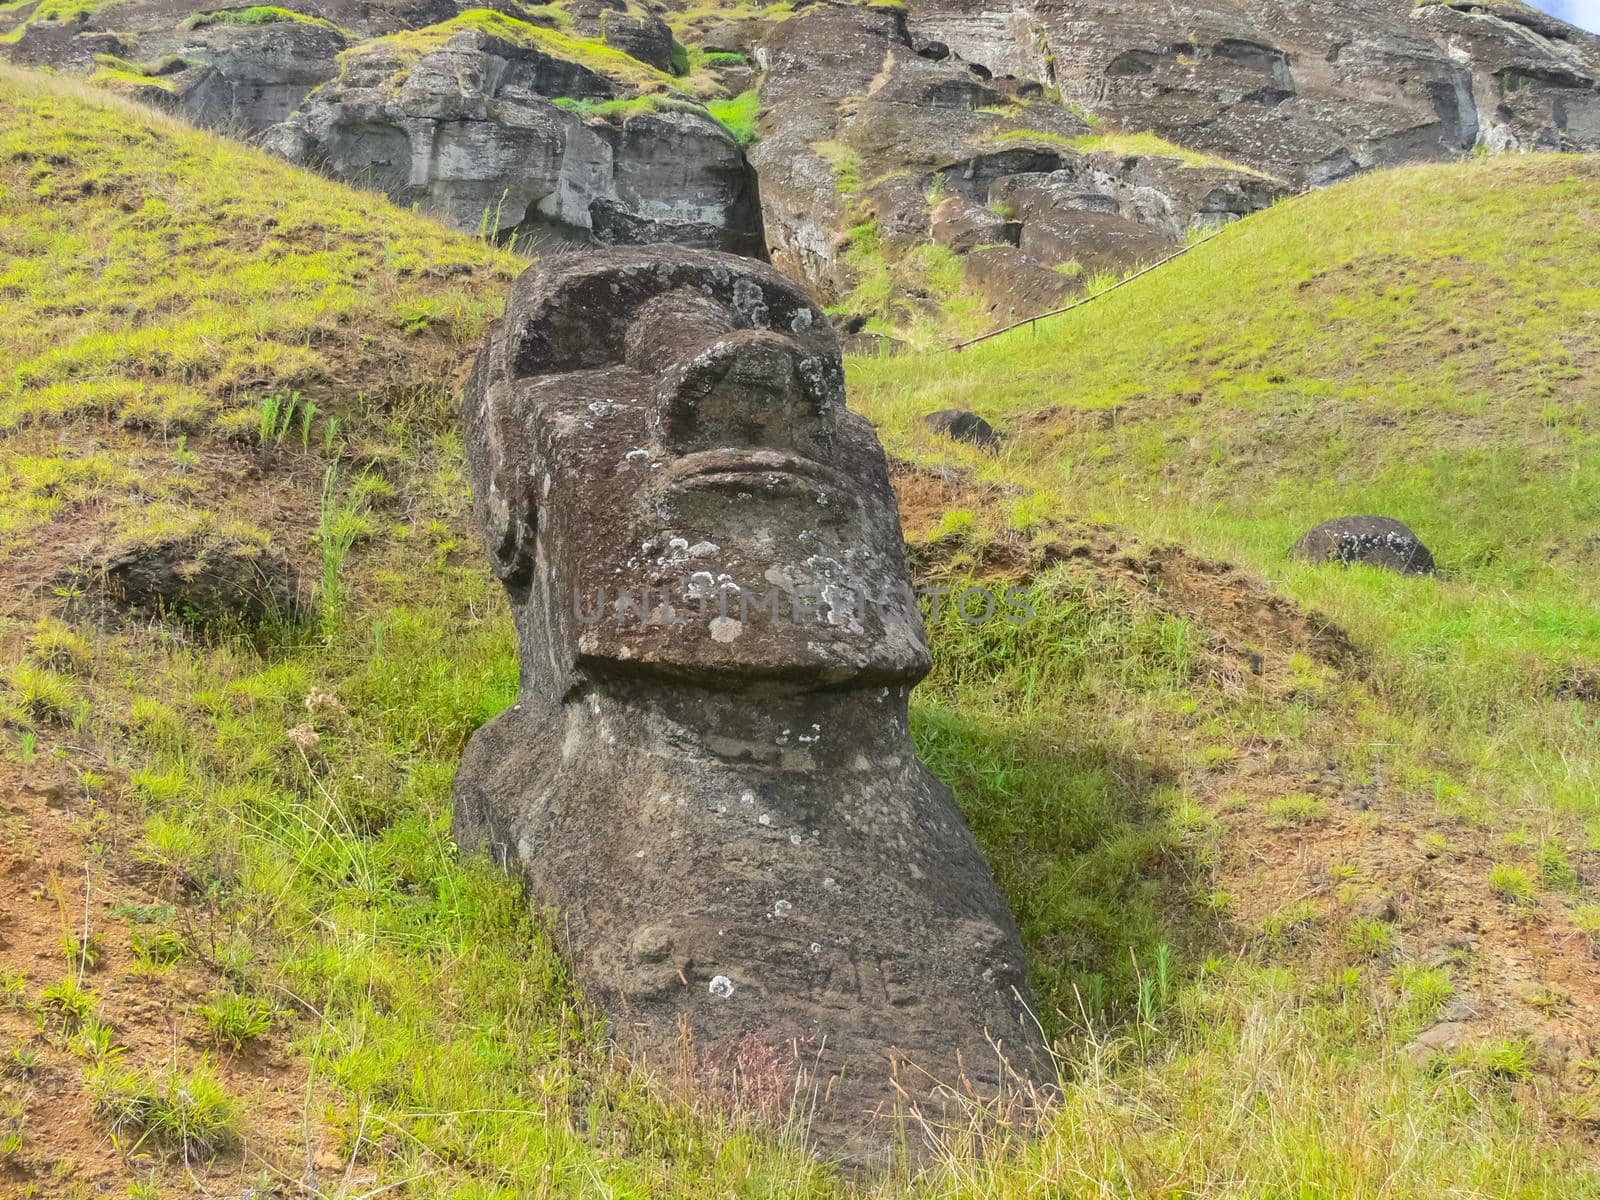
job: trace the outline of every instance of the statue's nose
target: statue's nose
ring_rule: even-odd
[[[818,459],[826,457],[834,415],[820,364],[791,339],[771,331],[739,331],[722,335],[666,373],[658,400],[662,439],[669,449],[681,454],[720,448],[787,450]]]

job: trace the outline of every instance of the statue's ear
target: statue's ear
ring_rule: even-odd
[[[538,516],[534,491],[524,473],[528,461],[524,432],[514,413],[502,403],[506,395],[505,378],[491,366],[497,328],[479,354],[465,391],[463,413],[466,458],[474,505],[492,570],[509,587],[527,584],[533,571]]]
[[[477,505],[492,571],[508,586],[522,586],[531,578],[534,561],[534,539],[536,532],[537,513],[532,507],[531,496],[526,499],[520,495],[508,496],[498,488],[488,492]]]

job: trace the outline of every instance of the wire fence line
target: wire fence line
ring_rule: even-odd
[[[1221,226],[1206,236],[1184,246],[1172,254],[1121,279],[1109,287],[1081,298],[1064,307],[1020,320],[969,339],[943,347],[940,353],[958,353],[965,349],[1026,326],[1035,326],[1039,321],[1069,313],[1085,306],[1179,259],[1231,229],[1240,222],[1231,222]],[[1308,193],[1308,189],[1284,198],[1271,207],[1278,207],[1298,200]]]
[[[1085,306],[1184,256],[1191,251],[1220,235],[1228,227],[1224,226],[1201,239],[1187,245],[1163,259],[1119,280],[1114,284],[1090,295],[1081,298],[1065,307],[1032,316],[961,342],[955,343],[943,348],[945,352],[957,353],[970,347],[1026,326],[1032,326],[1042,320],[1062,315]]]

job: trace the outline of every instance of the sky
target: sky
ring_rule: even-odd
[[[1600,0],[1533,0],[1535,6],[1582,28],[1600,33]]]

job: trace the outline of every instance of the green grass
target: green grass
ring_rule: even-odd
[[[278,6],[253,6],[245,9],[230,9],[195,13],[184,20],[183,27],[192,30],[215,24],[242,26],[254,26],[290,22],[324,25],[333,28],[339,28],[326,19]]]
[[[176,86],[171,79],[139,69],[133,64],[122,64],[119,60],[103,61],[112,56],[100,56],[101,64],[89,77],[89,82],[97,85],[118,88],[138,89],[149,88],[164,92],[174,92]]]
[[[449,19],[423,28],[403,31],[366,41],[343,53],[356,56],[380,51],[394,55],[406,68],[431,51],[440,48],[460,32],[475,32],[490,35],[524,48],[539,50],[589,69],[635,91],[676,90],[678,83],[675,77],[652,67],[605,43],[603,39],[578,37],[559,30],[546,28],[491,9],[471,9]]]
[[[1537,891],[1532,877],[1526,869],[1513,864],[1497,863],[1491,867],[1488,877],[1489,886],[1497,896],[1511,904],[1526,905],[1537,903]]]
[[[441,348],[465,344],[494,312],[499,296],[454,270],[508,278],[517,260],[464,239],[441,242],[435,225],[408,213],[384,231],[370,225],[370,198],[297,173],[262,169],[269,161],[245,149],[149,118],[129,121],[134,110],[88,103],[64,83],[51,89],[0,74],[0,296],[0,355],[7,367],[0,399],[0,429],[12,430],[88,418],[174,434],[218,428],[240,409],[259,411],[263,396],[303,390],[331,414],[416,390],[419,359],[444,372]],[[37,505],[45,516],[79,488],[120,486],[127,467],[111,459],[75,453],[32,460],[10,456],[0,467],[0,483],[11,495],[0,531],[33,523],[24,506]],[[379,307],[394,363],[329,401],[330,385],[373,327],[362,324]],[[58,208],[86,191],[118,202],[83,210],[88,220],[60,221]]]
[[[1213,155],[1187,148],[1171,142],[1151,132],[1137,133],[1100,133],[1072,136],[1036,129],[1010,128],[985,136],[985,140],[999,144],[1024,143],[1053,146],[1083,154],[1108,153],[1122,156],[1176,159],[1184,168],[1225,170],[1267,179],[1271,177],[1256,169]],[[996,115],[1011,116],[1018,111],[1014,105],[992,110]]]
[[[859,154],[853,148],[835,140],[823,140],[812,144],[811,149],[829,164],[834,174],[836,191],[842,196],[853,196],[861,190],[860,161]]]
[[[1291,794],[1270,800],[1266,806],[1266,812],[1272,823],[1280,827],[1295,826],[1314,823],[1326,816],[1326,803],[1320,798],[1304,794]]]
[[[1591,159],[1493,159],[1373,175],[1250,218],[1185,258],[1070,315],[951,356],[852,364],[857,401],[904,453],[932,458],[951,454],[915,430],[921,412],[969,406],[1004,425],[1039,413],[1046,419],[1020,425],[1002,459],[969,463],[984,481],[1053,494],[1066,510],[1247,563],[1354,634],[1367,656],[1375,696],[1402,719],[1366,740],[1445,801],[1589,822],[1600,816],[1600,739],[1590,709],[1568,691],[1600,660],[1600,591],[1592,566],[1592,531],[1600,514],[1600,430],[1594,405],[1600,383],[1600,172]],[[1409,521],[1441,561],[1440,579],[1406,579],[1372,570],[1295,564],[1286,553],[1298,534],[1330,516],[1377,512]]]
[[[985,303],[968,286],[963,259],[948,248],[928,243],[892,256],[874,219],[850,227],[840,260],[851,285],[830,309],[830,313],[866,316],[866,331],[909,340],[912,344],[927,345],[952,332],[972,333],[982,326]]]
[[[274,1007],[258,998],[229,992],[220,995],[196,1009],[214,1039],[236,1051],[267,1033],[273,1024]]]
[[[204,969],[217,992],[184,1032],[247,1043],[270,999],[270,1040],[309,1076],[314,1137],[356,1161],[362,1189],[428,1197],[1032,1197],[1071,1195],[1514,1197],[1565,1200],[1596,1190],[1592,1154],[1526,1101],[1527,1058],[1515,1040],[1421,1067],[1399,1051],[1450,999],[1450,969],[1390,964],[1386,935],[1263,882],[1221,902],[1236,814],[1209,802],[1210,774],[1263,743],[1318,764],[1340,739],[1401,735],[1418,702],[1383,691],[1397,666],[1378,660],[1372,687],[1299,657],[1279,665],[1280,691],[1223,686],[1224,655],[1201,620],[1063,565],[1027,571],[1036,615],[1026,626],[930,619],[938,666],[913,701],[918,750],[954,790],[1020,919],[1044,1019],[1063,1052],[1063,1089],[1025,1136],[989,1122],[939,1132],[928,1175],[852,1180],[808,1160],[787,1137],[700,1108],[670,1079],[625,1070],[606,1049],[605,1030],[567,977],[559,924],[545,924],[491,864],[462,858],[450,838],[450,782],[466,737],[516,697],[515,639],[504,603],[475,546],[451,385],[503,292],[511,261],[420,218],[68,85],[0,77],[0,342],[12,374],[1,398],[4,568],[30,572],[71,521],[78,538],[137,527],[213,528],[250,520],[337,598],[315,622],[238,637],[183,638],[150,621],[93,633],[60,604],[6,629],[10,679],[48,670],[65,689],[47,711],[90,709],[70,735],[32,704],[7,707],[17,760],[60,751],[80,769],[115,775],[120,838],[100,851],[175,906],[135,932],[141,985]],[[917,415],[954,398],[1004,418],[1116,389],[1124,411],[1157,397],[1168,337],[1194,355],[1255,343],[1241,285],[1277,299],[1259,245],[1220,266],[1203,257],[1242,229],[1196,253],[1221,278],[1169,332],[1182,296],[1125,307],[1099,337],[1023,354],[1002,344],[962,359],[854,364],[855,391],[904,454],[934,454],[913,432]],[[1047,420],[1000,459],[959,461],[1021,492],[970,495],[925,520],[940,540],[922,579],[955,588],[982,574],[994,538],[1048,538],[1063,512],[1106,509],[1097,473],[1148,471],[1123,516],[1186,515],[1161,460],[1111,461],[1075,447],[1073,436],[1124,448],[1117,424],[1064,429]],[[186,1046],[181,1060],[154,1067],[92,1044],[82,1092],[118,1143],[179,1158],[267,1143],[251,1098]],[[72,977],[37,998],[50,1039],[96,1020],[96,996]],[[1288,529],[1306,509],[1234,517],[1208,492],[1204,530]],[[293,393],[342,419],[339,437],[304,436],[281,415]],[[932,254],[916,267],[939,288],[957,286],[948,261]],[[1465,807],[1463,788],[1430,776],[1411,783]],[[1260,344],[1307,356],[1322,346],[1309,334]],[[1186,399],[1146,418],[1166,430],[1190,412]],[[1297,800],[1287,836],[1306,836],[1316,816]],[[1364,255],[1378,234],[1351,230],[1344,252]],[[1339,303],[1364,304],[1371,278],[1361,274]],[[188,1186],[176,1161],[159,1168],[170,1191]],[[161,413],[188,427],[185,459]],[[1388,770],[1435,766],[1415,751]],[[1247,457],[1238,471],[1281,469]]]
[[[674,111],[705,115],[707,107],[675,96],[662,95],[658,93],[623,99],[605,101],[585,100],[563,97],[552,101],[556,106],[584,117],[597,117],[619,124],[628,117],[638,113]]]
[[[705,107],[712,117],[722,123],[743,148],[753,144],[757,137],[757,126],[760,113],[759,98],[756,89],[750,89],[730,99],[708,101]]]
[[[1070,140],[1070,147],[1083,154],[1106,153],[1127,156],[1175,158],[1188,168],[1203,168],[1227,170],[1265,178],[1264,173],[1220,157],[1182,147],[1150,132],[1138,133],[1104,133],[1081,136]]]
[[[70,24],[81,23],[89,17],[114,7],[121,0],[40,0],[26,19],[7,32],[0,35],[0,44],[19,42],[30,26],[49,24]]]
[[[16,665],[5,673],[3,680],[9,699],[21,713],[36,720],[59,720],[68,716],[78,701],[78,690],[71,679],[51,669],[24,662]]]
[[[91,1068],[85,1080],[94,1111],[106,1121],[114,1135],[124,1137],[129,1144],[163,1150],[185,1161],[208,1158],[236,1143],[240,1137],[240,1115],[238,1101],[226,1093],[209,1064],[203,1061],[191,1071],[183,1072],[173,1068],[155,1072],[107,1060]]]

